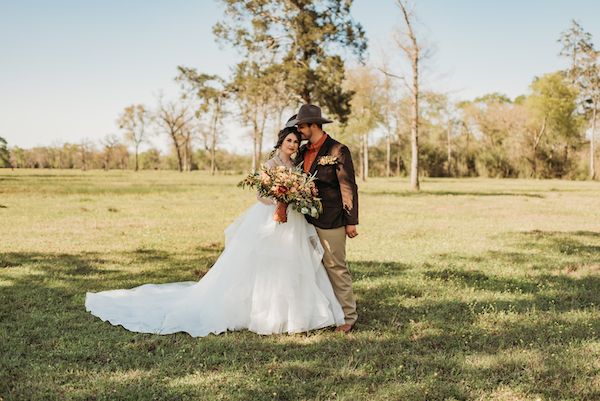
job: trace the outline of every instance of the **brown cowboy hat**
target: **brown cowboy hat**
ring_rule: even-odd
[[[321,110],[318,106],[310,104],[305,104],[301,106],[297,115],[295,124],[297,125],[305,123],[309,124],[311,123],[322,124],[330,123],[334,122],[321,116]]]

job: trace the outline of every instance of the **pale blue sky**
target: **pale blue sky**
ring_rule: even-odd
[[[207,72],[226,76],[236,60],[236,52],[230,49],[221,49],[215,44],[211,31],[212,25],[223,16],[221,7],[214,0],[84,1],[0,0],[0,134],[12,145],[27,147],[65,142],[79,142],[82,137],[97,140],[110,133],[119,133],[114,122],[122,108],[131,103],[144,103],[154,107],[157,93],[162,90],[168,95],[177,92],[173,80],[177,65],[191,66]],[[436,49],[435,57],[430,61],[425,83],[432,89],[451,92],[456,98],[468,99],[490,92],[502,92],[512,97],[526,92],[533,77],[565,67],[565,61],[558,56],[559,46],[556,41],[560,33],[568,27],[572,18],[578,20],[600,45],[600,2],[595,0],[417,0],[416,9],[419,19],[418,29]],[[391,48],[390,34],[400,15],[392,0],[355,0],[352,13],[355,19],[363,25],[370,40],[370,61],[376,63],[380,48]],[[244,140],[237,134],[230,134],[225,146],[244,150]],[[164,148],[167,140],[159,139],[156,143]]]

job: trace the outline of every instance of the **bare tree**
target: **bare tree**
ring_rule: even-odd
[[[251,127],[252,138],[253,142],[252,171],[256,171],[261,163],[262,151],[265,128],[271,113],[280,118],[276,113],[282,113],[285,107],[281,105],[286,100],[277,98],[278,90],[278,84],[282,76],[282,71],[276,67],[263,68],[258,62],[240,62],[236,68],[231,86],[235,100],[240,109],[242,123]]]
[[[179,74],[176,80],[182,83],[183,95],[184,100],[190,93],[192,99],[199,102],[195,115],[199,124],[203,117],[207,117],[209,130],[203,134],[208,133],[208,140],[204,143],[210,153],[211,169],[211,174],[215,174],[217,168],[216,163],[216,150],[221,134],[220,128],[225,112],[225,103],[230,93],[230,89],[225,80],[216,75],[211,75],[197,72],[196,69],[179,66],[178,68]]]
[[[410,189],[416,191],[420,190],[419,175],[419,141],[420,113],[419,109],[420,101],[420,67],[422,61],[428,53],[422,44],[417,39],[414,27],[415,16],[412,10],[409,10],[406,0],[396,0],[396,4],[401,12],[403,20],[403,25],[395,32],[394,39],[396,45],[401,51],[404,58],[409,62],[411,68],[410,79],[410,84],[404,76],[395,74],[383,69],[379,69],[385,74],[390,77],[396,78],[401,80],[409,91],[411,102],[411,152]]]
[[[420,57],[421,49],[414,33],[412,21],[415,17],[408,10],[404,1],[400,0],[396,0],[396,4],[400,8],[406,27],[404,32],[398,31],[396,37],[396,43],[410,61],[412,72],[412,83],[411,90],[412,100],[411,115],[412,119],[411,126],[411,162],[410,185],[411,189],[416,191],[420,190],[420,186],[418,174],[419,174],[419,108],[419,75]]]
[[[600,51],[595,50],[591,40],[586,51],[586,57],[584,63],[584,67],[582,72],[581,92],[584,98],[584,106],[585,114],[589,115],[591,122],[590,145],[590,179],[594,181],[597,177],[596,168],[596,130],[598,109],[600,108]]]
[[[119,128],[125,130],[125,139],[134,146],[135,154],[135,171],[139,171],[139,148],[141,144],[147,140],[148,130],[147,132],[147,127],[151,121],[151,114],[147,108],[142,104],[126,106],[117,121]]]
[[[94,144],[89,138],[85,138],[81,140],[79,146],[80,154],[81,168],[84,172],[87,170],[92,158],[94,149]]]
[[[380,82],[381,89],[381,123],[385,133],[385,148],[386,152],[385,163],[385,177],[391,176],[391,162],[392,142],[395,136],[397,130],[398,122],[397,116],[398,110],[399,89],[395,83],[392,76],[389,72],[389,54],[387,49],[380,49],[382,62],[381,67],[377,69],[384,74]]]
[[[364,66],[365,67],[358,67],[348,70],[348,76],[345,84],[346,88],[354,93],[351,103],[352,113],[344,129],[344,132],[359,140],[360,146],[359,157],[360,155],[360,174],[363,181],[367,179],[369,175],[369,137],[371,132],[382,122],[383,106],[381,84],[379,77],[372,68]]]
[[[119,143],[117,136],[113,134],[108,134],[100,141],[103,146],[103,167],[106,172],[110,169],[110,162],[116,147]]]
[[[185,103],[171,101],[166,103],[159,97],[159,104],[156,119],[157,123],[169,137],[172,141],[178,162],[178,170],[181,172],[189,169],[190,165],[189,160],[192,134],[191,123],[194,117],[189,104]]]
[[[585,31],[581,25],[576,21],[572,19],[570,28],[562,33],[558,41],[563,46],[561,50],[560,55],[570,58],[571,64],[568,73],[572,83],[579,90],[579,102],[581,113],[591,120],[590,157],[589,175],[591,180],[596,179],[595,146],[595,137],[597,114],[598,109],[600,106],[600,65],[599,58],[600,52],[595,49],[591,34]]]

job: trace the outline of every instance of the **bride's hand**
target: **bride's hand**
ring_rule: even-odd
[[[283,223],[287,222],[287,204],[282,202],[277,202],[276,207],[275,213],[273,218],[274,220],[275,221],[279,223]]]

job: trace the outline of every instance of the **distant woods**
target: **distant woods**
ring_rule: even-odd
[[[270,150],[276,133],[291,114],[304,102],[318,103],[337,123],[326,127],[328,132],[348,145],[353,151],[357,174],[364,180],[376,176],[411,176],[411,188],[419,190],[419,177],[520,177],[581,179],[598,179],[597,131],[600,102],[600,57],[590,34],[576,21],[557,37],[562,49],[559,56],[569,61],[568,69],[533,77],[528,92],[512,99],[498,92],[467,100],[456,99],[431,87],[427,69],[423,69],[429,50],[419,31],[412,8],[404,1],[396,0],[399,24],[379,64],[364,65],[367,43],[363,27],[350,16],[351,1],[323,0],[286,1],[268,0],[247,1],[221,0],[224,10],[223,18],[213,28],[215,38],[223,45],[234,47],[243,57],[227,78],[209,74],[193,67],[179,66],[175,78],[180,87],[180,96],[170,99],[158,98],[155,105],[134,104],[125,106],[114,122],[117,134],[108,135],[100,142],[85,140],[75,144],[27,149],[12,147],[0,137],[0,166],[17,168],[148,169],[207,170],[211,172],[256,170]],[[223,150],[224,138],[247,141],[251,154],[241,155]],[[162,153],[150,146],[150,139],[158,137],[170,143],[170,152]],[[243,127],[231,132],[231,126]]]

